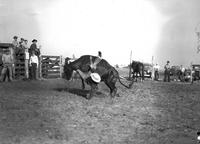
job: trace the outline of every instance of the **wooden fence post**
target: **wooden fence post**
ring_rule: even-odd
[[[129,79],[131,79],[131,69],[132,57],[132,51],[131,49],[130,58],[129,71]]]
[[[59,61],[60,69],[60,78],[62,78],[62,56],[60,56],[60,63]]]
[[[42,78],[42,65],[41,60],[42,62],[42,56],[39,56],[39,78],[43,79]]]

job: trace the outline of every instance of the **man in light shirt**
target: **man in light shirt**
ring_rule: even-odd
[[[154,80],[158,81],[159,77],[159,68],[160,68],[158,64],[157,63],[154,67]]]
[[[180,73],[180,80],[183,82],[185,82],[185,77],[184,79],[185,75],[185,69],[181,64],[180,68],[181,72]]]
[[[28,80],[29,76],[29,70],[28,72],[29,68],[28,64],[29,60],[29,55],[28,48],[29,50],[28,44],[28,40],[24,40],[24,44],[23,47],[24,45],[25,59],[25,72],[26,74],[25,75]]]
[[[4,54],[2,56],[3,68],[1,72],[1,81],[5,81],[6,80],[6,76],[8,76],[8,80],[9,82],[12,81],[12,70],[13,58],[11,54],[10,53],[10,49],[6,49],[5,51],[4,49]]]
[[[32,51],[32,56],[31,54],[29,65],[30,63],[31,69],[31,78],[32,80],[36,80],[37,78],[37,71],[39,62],[38,61],[38,56],[36,56],[34,51]]]

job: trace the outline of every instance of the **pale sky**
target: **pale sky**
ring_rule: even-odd
[[[50,55],[59,55],[72,57],[73,53],[77,57],[87,54],[97,55],[98,50],[103,52],[103,56],[110,64],[129,64],[130,60],[130,53],[132,50],[132,59],[151,63],[152,55],[154,58],[154,63],[157,63],[163,66],[167,60],[171,60],[171,65],[189,65],[191,62],[196,63],[200,63],[200,53],[196,54],[197,39],[195,32],[195,28],[200,22],[200,0],[33,0],[0,0],[0,42],[11,42],[14,35],[28,39],[30,45],[33,38],[38,39],[38,45],[42,45],[42,53]]]

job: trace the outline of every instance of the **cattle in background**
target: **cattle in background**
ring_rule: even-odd
[[[130,88],[132,84],[132,83],[128,86],[122,83],[119,76],[118,71],[105,60],[103,58],[96,66],[96,68],[94,72],[99,74],[101,78],[101,82],[102,80],[109,88],[111,97],[114,97],[119,94],[117,94],[117,89],[115,85],[118,79],[120,83],[127,88]],[[98,58],[95,56],[87,55],[83,55],[85,56],[82,56],[76,60],[72,62],[69,63],[70,58],[66,58],[65,60],[64,71],[64,78],[68,80],[70,80],[74,71],[80,70],[82,72],[87,74],[91,72],[90,63],[91,65],[90,57],[93,62]],[[85,97],[88,99],[92,98],[92,97],[98,84],[96,83],[89,83],[86,78],[85,80],[82,76],[81,78],[82,82],[82,87],[84,90],[85,86],[84,81],[86,81],[90,86],[91,87],[90,94]]]
[[[137,78],[140,77],[142,81],[143,79],[144,81],[144,64],[138,61],[132,61],[131,65],[129,66],[131,66],[132,76],[133,81],[137,81]]]

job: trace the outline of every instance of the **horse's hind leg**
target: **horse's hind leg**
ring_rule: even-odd
[[[94,95],[96,91],[97,84],[93,83],[90,84],[91,88],[90,92],[86,97],[87,99],[91,99]]]
[[[119,96],[119,94],[117,94],[117,89],[115,85],[116,82],[108,81],[110,82],[105,82],[105,83],[110,89],[110,94],[113,99],[115,96]]]

